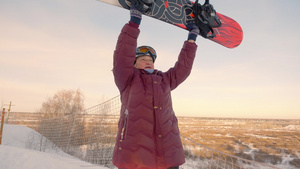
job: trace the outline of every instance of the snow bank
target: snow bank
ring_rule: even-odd
[[[108,168],[98,166],[94,166],[66,154],[62,151],[57,149],[51,149],[51,146],[46,149],[45,148],[46,152],[37,151],[28,149],[28,148],[33,147],[32,144],[31,135],[43,137],[39,133],[27,127],[23,126],[13,125],[9,125],[5,124],[4,127],[3,134],[2,145],[0,145],[0,163],[1,169],[19,169],[17,168],[26,169],[31,169],[35,168],[42,169],[56,169],[60,168],[65,169],[82,169],[87,167],[87,165],[89,169],[106,169]],[[39,143],[32,143],[36,145]]]
[[[300,130],[300,125],[289,125],[283,128],[286,128],[284,129],[291,130]]]

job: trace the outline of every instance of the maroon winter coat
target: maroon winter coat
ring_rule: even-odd
[[[197,46],[195,43],[185,42],[182,49],[177,62],[174,67],[165,72],[155,70],[153,74],[149,74],[144,70],[134,68],[135,54],[136,56],[137,38],[140,31],[127,23],[123,28],[119,37],[114,55],[114,63],[113,71],[116,84],[121,94],[121,101],[122,103],[120,117],[118,125],[119,130],[117,134],[116,143],[113,156],[113,164],[119,168],[134,169],[165,169],[170,167],[179,166],[185,162],[185,158],[178,127],[178,122],[172,107],[171,92],[174,89],[187,78],[191,70]]]

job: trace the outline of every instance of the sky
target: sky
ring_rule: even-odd
[[[85,97],[85,107],[88,108],[120,94],[114,83],[112,71],[113,53],[120,30],[129,19],[129,11],[94,0],[0,0],[0,89],[1,107],[6,108],[11,100],[13,105],[11,111],[22,112],[36,112],[46,100],[60,90],[81,90]],[[267,0],[254,2],[249,0],[230,0],[226,1],[218,0],[210,0],[216,10],[221,13],[229,16],[239,22],[244,32],[243,42],[237,48],[229,49],[198,36],[197,41],[198,49],[191,74],[187,80],[172,92],[173,106],[177,116],[260,118],[300,119],[300,55],[298,51],[300,47],[298,40],[300,36],[300,21],[299,0]],[[166,71],[175,64],[183,42],[187,39],[188,32],[182,29],[146,16],[144,16],[140,28],[141,32],[138,41],[138,45],[150,45],[156,49],[158,56],[154,66],[159,70]]]

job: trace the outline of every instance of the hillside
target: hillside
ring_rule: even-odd
[[[178,117],[179,126],[182,137],[183,145],[186,151],[187,163],[182,166],[186,168],[192,164],[189,168],[198,167],[203,160],[219,157],[225,160],[229,159],[233,161],[240,160],[251,165],[269,165],[280,168],[290,168],[288,169],[300,168],[300,146],[299,142],[300,130],[300,120],[276,119],[248,119],[226,118],[184,117]],[[67,116],[57,119],[46,119],[48,126],[44,129],[37,127],[39,119],[37,113],[11,113],[8,122],[10,124],[26,125],[42,133],[48,134],[50,138],[62,147],[68,148],[64,151],[83,160],[99,165],[111,166],[111,156],[114,143],[118,119],[117,115],[102,114],[102,109],[98,109],[92,113],[87,113],[83,115],[77,115],[75,119],[71,116]],[[38,150],[47,148],[31,141],[30,148]],[[56,135],[50,134],[54,131],[60,132],[64,128],[64,135],[58,141]],[[67,145],[69,139],[74,146],[70,149]],[[77,127],[84,123],[84,131]],[[72,131],[72,137],[68,137],[68,131]],[[36,137],[32,134],[28,138]]]
[[[87,165],[89,169],[105,169],[105,167],[94,166],[79,160],[66,154],[62,151],[56,148],[53,150],[51,144],[46,148],[44,152],[33,150],[30,149],[38,147],[39,143],[32,143],[29,139],[28,135],[34,134],[39,135],[36,131],[24,126],[13,125],[9,125],[5,124],[4,127],[2,145],[0,145],[0,163],[1,169],[31,169],[35,168],[40,169],[56,169],[60,168],[65,169],[82,169],[87,167]]]

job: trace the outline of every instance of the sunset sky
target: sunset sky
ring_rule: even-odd
[[[129,19],[129,11],[93,0],[0,0],[0,95],[2,108],[12,100],[13,106],[11,111],[24,112],[36,112],[46,100],[60,90],[73,90],[80,89],[85,96],[85,107],[88,108],[120,94],[114,83],[112,71],[113,53],[120,30]],[[208,40],[198,37],[197,41],[198,49],[192,72],[189,78],[180,86],[172,92],[174,109],[177,115],[182,116],[257,118],[277,118],[300,119],[300,17],[300,0],[265,0],[261,1],[239,0],[210,0],[217,11],[233,18],[240,23],[244,32],[244,39],[241,45],[234,49],[229,49]],[[155,64],[156,68],[164,71],[173,66],[184,41],[189,33],[184,30],[149,17],[144,16],[140,27],[141,31],[138,41],[138,45],[149,45],[155,48],[158,54]]]

